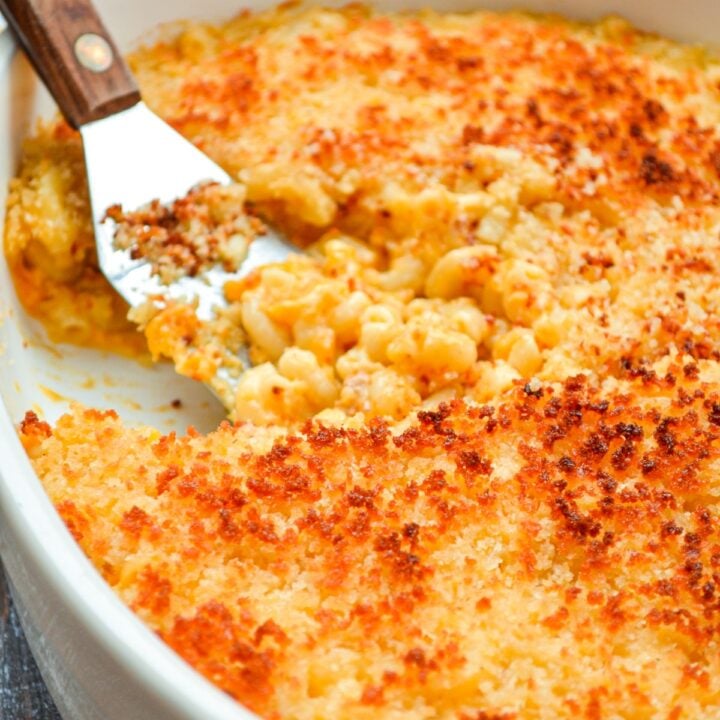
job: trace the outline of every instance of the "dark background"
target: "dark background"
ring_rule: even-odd
[[[0,561],[0,720],[62,720],[45,687],[24,637],[18,618],[10,598],[3,568]]]

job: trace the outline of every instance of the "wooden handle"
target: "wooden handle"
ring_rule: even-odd
[[[101,119],[136,104],[141,98],[135,81],[89,0],[0,0],[0,9],[22,45],[32,63],[70,124],[76,128],[91,121]]]

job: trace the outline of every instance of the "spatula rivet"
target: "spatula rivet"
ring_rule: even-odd
[[[74,52],[77,59],[83,66],[93,72],[99,73],[105,71],[112,65],[113,59],[113,52],[108,42],[102,37],[94,33],[84,33],[77,38],[74,44]]]

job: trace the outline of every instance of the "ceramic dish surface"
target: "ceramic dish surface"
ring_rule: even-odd
[[[182,431],[189,423],[204,431],[216,427],[224,412],[205,387],[176,375],[168,365],[148,367],[110,354],[49,343],[40,325],[24,314],[15,297],[4,259],[0,261],[0,547],[33,651],[63,717],[80,720],[221,719],[252,717],[249,713],[197,674],[148,630],[114,595],[78,548],[43,492],[13,429],[29,408],[53,422],[73,399],[97,408],[115,408],[127,422],[143,422],[161,429]],[[464,2],[434,3],[438,9],[459,10],[520,8],[534,11],[557,12],[575,18],[593,20],[609,13],[620,14],[641,28],[675,39],[711,43],[720,41],[720,4],[714,0],[679,3],[674,0],[544,0]],[[6,149],[0,155],[0,231],[8,181],[16,170],[22,139],[30,130],[36,117],[53,114],[53,104],[14,45],[0,18],[0,147]],[[122,47],[129,48],[140,39],[147,39],[159,24],[181,18],[217,19],[229,16],[245,6],[260,9],[270,4],[213,0],[203,2],[161,0],[148,4],[134,0],[97,2],[101,14]],[[421,7],[425,3],[380,3],[381,8]],[[183,402],[181,411],[170,404],[178,398]]]

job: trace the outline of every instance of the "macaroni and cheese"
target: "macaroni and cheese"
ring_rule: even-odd
[[[238,700],[267,718],[453,718],[479,720],[582,718],[713,719],[720,716],[720,466],[720,62],[709,52],[644,34],[615,17],[590,25],[517,13],[380,13],[358,4],[330,11],[289,5],[258,14],[244,13],[220,26],[191,23],[129,59],[149,105],[235,177],[241,228],[255,232],[255,217],[277,228],[305,251],[227,284],[228,308],[212,323],[200,323],[189,304],[134,311],[140,334],[96,267],[79,139],[61,120],[46,123],[28,140],[22,167],[11,188],[5,245],[20,297],[56,338],[113,347],[172,359],[180,373],[208,381],[219,364],[248,343],[253,364],[227,402],[232,420],[207,436],[178,436],[125,426],[115,414],[76,407],[53,427],[29,413],[19,431],[32,461],[72,533],[110,584],[182,656]],[[145,253],[162,267],[162,242]],[[196,270],[219,257],[202,255]]]

